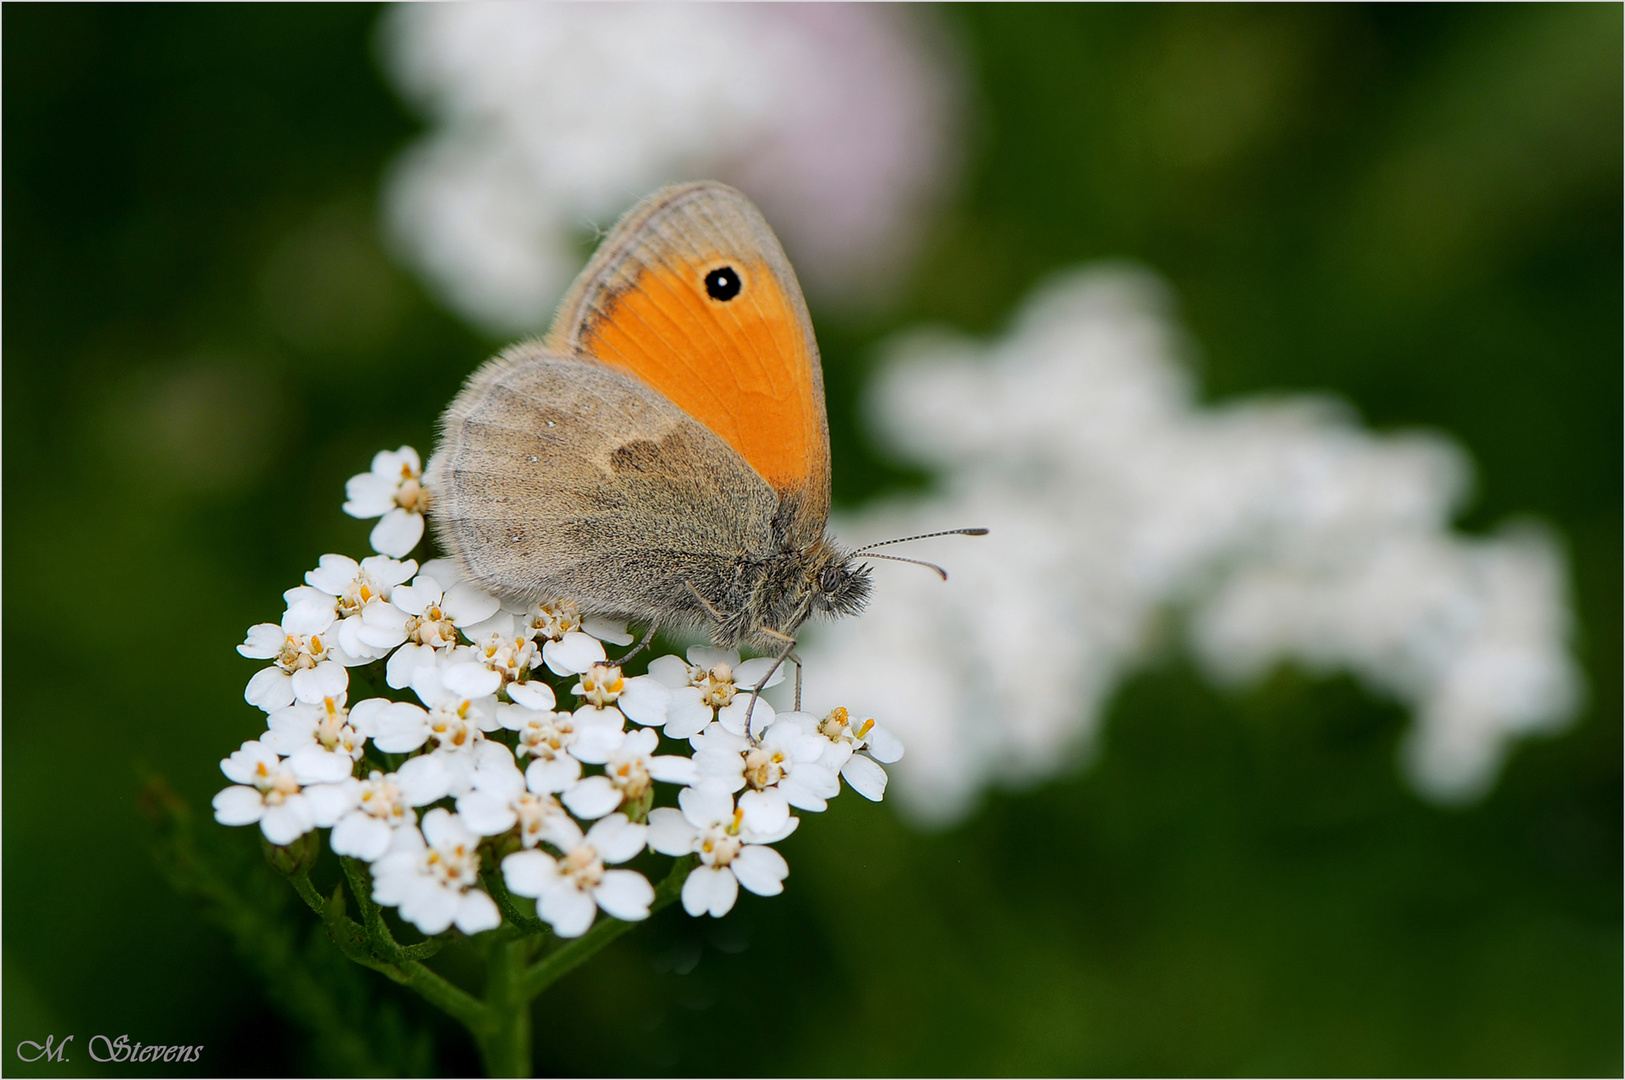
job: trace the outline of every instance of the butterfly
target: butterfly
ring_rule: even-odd
[[[819,352],[798,280],[768,223],[747,197],[725,184],[707,181],[666,187],[637,204],[607,235],[564,299],[546,336],[507,348],[472,375],[443,416],[440,442],[425,473],[436,536],[476,583],[501,598],[527,603],[569,598],[585,613],[647,623],[646,645],[658,627],[698,628],[722,648],[746,645],[790,657],[798,629],[809,617],[853,615],[864,608],[870,593],[869,567],[829,538],[830,449]]]

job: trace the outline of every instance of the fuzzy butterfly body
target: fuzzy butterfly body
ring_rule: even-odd
[[[704,182],[665,188],[633,208],[608,236],[566,297],[546,337],[509,348],[475,372],[442,419],[442,439],[426,473],[436,534],[476,582],[501,597],[527,602],[572,598],[585,612],[706,629],[718,645],[787,649],[797,628],[812,614],[855,614],[868,599],[867,567],[855,567],[826,535],[830,486],[829,447],[819,355],[799,285],[770,227],[747,198],[723,184]]]

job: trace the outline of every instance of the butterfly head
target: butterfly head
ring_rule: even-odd
[[[871,587],[869,566],[858,563],[854,557],[841,554],[830,547],[831,557],[818,568],[810,589],[811,610],[813,614],[835,617],[855,615],[867,605]]]

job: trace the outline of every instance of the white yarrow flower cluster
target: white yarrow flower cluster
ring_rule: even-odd
[[[880,764],[901,757],[901,746],[870,721],[854,723],[843,708],[825,715],[778,713],[758,693],[784,678],[773,662],[706,647],[650,661],[647,675],[629,674],[605,649],[632,643],[625,624],[585,614],[568,599],[511,605],[477,587],[450,559],[412,560],[431,498],[412,447],[377,454],[371,470],[348,481],[346,512],[380,519],[371,536],[378,553],[359,560],[328,553],[286,594],[282,619],[252,627],[238,652],[269,664],[249,679],[245,699],[265,712],[266,730],[220,763],[231,784],[213,799],[218,822],[259,826],[267,842],[284,848],[317,829],[331,829],[328,845],[338,854],[370,865],[373,898],[427,935],[492,930],[504,917],[485,875],[501,873],[504,893],[533,902],[536,915],[560,937],[583,935],[601,912],[620,920],[646,919],[657,895],[648,878],[626,864],[648,851],[694,859],[681,895],[688,913],[721,916],[733,907],[739,886],[763,896],[780,893],[789,866],[771,846],[799,824],[790,810],[821,811],[840,790],[840,779],[870,799],[879,799],[887,782]]]

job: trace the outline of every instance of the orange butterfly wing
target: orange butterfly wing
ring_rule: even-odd
[[[632,209],[603,243],[562,304],[546,343],[555,350],[589,355],[630,372],[722,438],[790,504],[793,539],[807,544],[822,534],[829,507],[829,446],[820,361],[800,287],[775,236],[755,206],[738,191],[713,181],[664,188]]]

